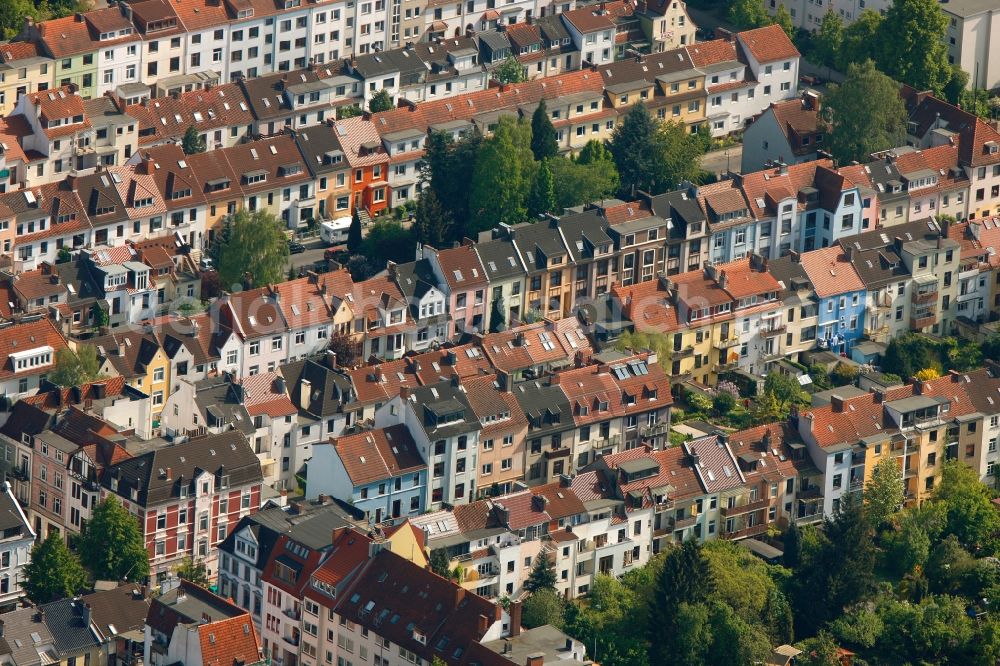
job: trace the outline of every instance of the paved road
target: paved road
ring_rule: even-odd
[[[293,267],[297,269],[306,266],[310,266],[315,263],[323,260],[323,257],[326,246],[318,237],[307,241],[302,244],[307,248],[305,252],[297,254],[290,255],[286,265],[286,269]]]
[[[742,153],[742,144],[737,144],[726,149],[709,152],[702,156],[701,163],[702,169],[720,175],[728,170],[735,172],[739,172]]]

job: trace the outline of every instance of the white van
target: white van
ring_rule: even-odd
[[[324,243],[331,246],[343,244],[347,242],[350,227],[353,219],[349,216],[336,219],[328,222],[324,220],[321,224],[320,236]]]

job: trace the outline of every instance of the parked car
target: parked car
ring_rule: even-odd
[[[305,252],[306,248],[303,244],[297,241],[292,240],[288,242],[289,254],[297,254]]]

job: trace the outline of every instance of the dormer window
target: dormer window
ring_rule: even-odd
[[[174,200],[190,197],[191,195],[191,188],[186,188],[184,189],[174,190],[171,195],[171,199]]]
[[[151,207],[153,204],[153,197],[144,197],[142,198],[137,198],[134,203],[134,208],[138,208]]]
[[[238,11],[238,18],[249,18],[254,16],[254,10],[251,8],[247,9],[242,9]]]

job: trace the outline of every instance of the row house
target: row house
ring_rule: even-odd
[[[346,371],[353,399],[345,407],[345,416],[348,423],[372,420],[379,408],[397,395],[401,387],[412,387],[437,383],[456,377],[462,379],[491,374],[493,370],[489,360],[478,346],[467,344],[427,352],[401,359],[383,362],[366,366],[360,366]]]
[[[334,110],[332,103],[336,98],[335,89],[326,79],[334,74],[331,70],[322,67],[295,70],[291,72],[280,72],[255,78],[239,80],[238,85],[242,95],[238,102],[243,103],[243,96],[254,120],[248,131],[251,136],[263,135],[270,136],[286,127],[295,129],[323,123],[328,116],[333,118]]]
[[[244,434],[237,429],[215,435],[211,435],[151,451],[107,467],[100,478],[102,498],[114,494],[127,510],[138,517],[149,556],[152,575],[161,582],[181,559],[196,557],[205,564],[211,578],[217,565],[216,547],[243,516],[255,512],[261,505],[262,474],[260,464]]]
[[[696,26],[686,8],[686,3],[679,0],[655,0],[637,6],[635,12],[640,21],[642,29],[650,43],[650,50],[654,53],[666,51],[694,43],[696,39]]]
[[[829,405],[799,411],[797,428],[817,469],[823,473],[822,505],[825,516],[835,512],[848,493],[861,491],[870,480],[875,465],[887,456],[897,460],[903,477],[906,503],[917,505],[930,496],[939,480],[943,461],[957,459],[971,466],[984,478],[995,472],[995,447],[983,436],[994,433],[995,409],[984,396],[991,393],[996,380],[986,369],[969,373],[952,373],[928,382],[917,381],[909,385],[847,398],[834,395]]]
[[[159,426],[161,413],[170,396],[173,380],[170,374],[171,365],[167,356],[156,337],[150,332],[125,329],[107,335],[92,338],[86,343],[96,347],[102,376],[120,376],[131,386],[150,395],[155,428]]]
[[[334,131],[327,125],[298,129],[293,134],[297,145],[304,158],[305,164],[315,182],[316,206],[314,217],[320,221],[339,221],[350,217],[352,213],[352,171]]]
[[[426,261],[446,299],[441,312],[448,312],[446,337],[451,340],[466,333],[481,334],[501,323],[492,321],[493,312],[504,312],[503,289],[498,284],[488,291],[490,284],[480,258],[473,244],[463,244],[454,248],[438,250],[425,245],[418,245],[417,256]]]
[[[253,514],[243,517],[219,546],[218,588],[219,592],[252,615],[255,626],[261,628],[264,599],[264,582],[262,577],[276,543],[284,533],[294,541],[321,549],[325,545],[321,540],[330,540],[330,535],[354,524],[357,518],[333,501],[313,501],[289,502],[284,505],[269,503]]]
[[[180,142],[189,127],[194,127],[207,148],[214,149],[229,147],[253,135],[254,116],[239,85],[234,82],[150,99],[126,106],[126,113],[136,120],[138,128],[138,145],[143,148],[170,142]]]
[[[981,220],[955,224],[946,226],[948,237],[959,242],[961,246],[956,311],[956,317],[965,317],[977,323],[984,321],[993,307],[1000,303],[1000,299],[996,299],[997,282],[993,275],[996,270],[994,255],[1000,235],[1000,230],[996,223],[996,218],[986,218]]]
[[[35,535],[80,535],[100,499],[99,478],[105,467],[132,457],[123,445],[122,433],[135,432],[148,437],[150,433],[134,420],[141,411],[144,395],[125,386],[118,378],[71,389],[54,389],[17,404],[0,432],[13,446],[12,456],[16,466],[13,475],[15,490],[31,521]],[[131,410],[133,421],[130,425],[121,417],[125,410]]]
[[[461,383],[472,411],[482,426],[479,437],[480,447],[478,454],[478,497],[499,495],[511,492],[515,484],[526,476],[525,457],[528,421],[515,396],[508,376],[503,374],[474,376],[462,378]]]
[[[502,27],[511,47],[511,53],[522,66],[528,79],[555,76],[579,68],[579,52],[573,44],[572,37],[559,15],[536,19],[530,22],[511,24]]]
[[[552,371],[580,364],[591,356],[594,350],[581,322],[575,316],[559,320],[546,320],[532,324],[526,324],[500,332],[484,335],[479,344],[479,354],[484,354],[493,368],[511,376],[514,382],[537,379]]]
[[[194,583],[181,579],[177,586],[152,600],[141,632],[143,636],[143,663],[158,666],[179,663],[186,664],[211,663],[233,659],[249,666],[262,666],[268,662],[262,657],[260,637],[249,613],[230,601]]]
[[[419,352],[448,341],[448,315],[445,310],[446,294],[441,288],[429,259],[420,258],[416,261],[403,264],[390,263],[388,267],[388,275],[397,284],[409,309],[409,315],[414,324],[414,329],[409,331],[404,345],[409,349]],[[476,307],[484,307],[484,291],[477,291]],[[482,317],[478,325],[482,329]]]
[[[379,524],[386,520],[417,515],[424,511],[427,481],[427,466],[421,456],[405,424],[396,425],[341,436],[314,448],[309,464],[314,469],[322,471],[322,475],[313,474],[307,487],[310,497],[328,495],[345,502],[364,513],[370,523]]]
[[[349,119],[331,122],[344,157],[351,170],[349,177],[351,196],[351,211],[357,210],[367,216],[374,216],[388,207],[393,184],[390,180],[389,165],[389,154],[385,149],[376,125],[373,121],[363,117],[354,117]]]
[[[799,258],[803,269],[811,284],[818,301],[817,339],[821,348],[826,347],[836,353],[848,353],[863,334],[865,309],[867,300],[865,286],[850,260],[852,250],[849,244],[846,250],[836,246],[805,253]]]
[[[151,267],[138,260],[137,253],[131,245],[121,245],[114,247],[100,247],[82,250],[78,261],[84,265],[91,277],[100,297],[97,306],[105,310],[109,326],[115,328],[129,324],[136,324],[154,315],[158,308],[157,283]]]
[[[414,441],[417,455],[426,462],[428,479],[424,487],[423,509],[438,508],[443,504],[465,504],[475,498],[479,487],[478,462],[482,425],[471,405],[456,375],[450,380],[428,385],[403,389],[375,412],[375,425],[380,428],[403,423]]]
[[[68,345],[66,340],[49,318],[24,318],[19,322],[10,323],[0,328],[0,387],[8,409],[20,399],[36,393],[39,389],[45,375],[54,369],[57,353]]]
[[[14,610],[17,603],[24,595],[23,585],[27,580],[25,569],[30,562],[30,553],[37,535],[32,531],[30,523],[22,507],[13,493],[10,483],[4,480],[0,493],[0,504],[3,508],[3,520],[0,524],[0,566],[3,570],[0,574],[0,605],[6,610]]]
[[[362,358],[374,356],[388,360],[395,360],[401,358],[407,350],[405,341],[412,338],[415,332],[416,326],[409,314],[409,307],[398,285],[387,275],[381,275],[356,284],[349,307],[354,315],[353,333],[362,337]]]
[[[207,205],[198,178],[188,163],[180,145],[165,145],[153,148],[142,154],[136,154],[128,163],[135,166],[135,172],[145,174],[144,185],[156,187],[156,194],[163,202],[163,219],[151,219],[148,233],[136,241],[151,240],[163,234],[155,233],[161,229],[181,239],[183,245],[193,248],[201,248],[205,245],[204,232],[207,215]],[[95,240],[98,235],[95,230]]]
[[[51,88],[53,78],[49,71],[55,63],[46,56],[40,44],[33,42],[24,41],[20,42],[5,42],[0,47],[0,115],[6,116],[12,112],[21,97],[30,93],[39,92]]]

